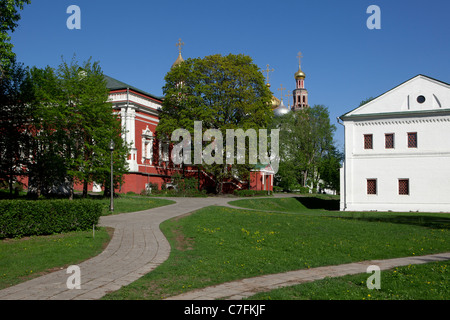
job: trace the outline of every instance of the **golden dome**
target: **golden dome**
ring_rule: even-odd
[[[299,69],[295,74],[295,79],[303,78],[303,80],[306,76],[305,74],[301,69],[300,67]]]
[[[173,63],[172,68],[173,68],[178,65],[182,63],[183,61],[184,63],[184,60],[181,55],[181,52],[180,52],[175,62]]]
[[[278,99],[274,96],[272,96],[272,106],[271,104],[272,109],[276,109],[280,104],[280,100]]]

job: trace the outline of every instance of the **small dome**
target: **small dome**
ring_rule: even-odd
[[[299,69],[295,74],[295,79],[303,78],[303,80],[306,76],[305,74],[301,69],[300,67]]]
[[[173,63],[172,68],[173,68],[178,65],[182,63],[183,61],[184,63],[184,60],[181,55],[181,52],[180,52],[175,62]]]
[[[277,108],[280,104],[280,100],[278,99],[274,96],[272,96],[272,101],[271,99],[272,106],[271,104],[272,109],[273,109]]]
[[[290,112],[291,110],[283,104],[282,100],[281,103],[274,111],[274,115],[277,116],[281,116],[286,114]]]

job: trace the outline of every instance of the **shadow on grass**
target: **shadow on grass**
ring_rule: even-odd
[[[322,199],[317,197],[311,196],[312,197],[305,196],[307,197],[296,197],[294,198],[302,204],[302,205],[308,209],[323,209],[329,211],[334,211],[339,210],[339,204],[340,206],[339,200],[335,199]]]
[[[382,214],[378,213],[377,216],[371,216],[370,217],[371,213],[358,213],[348,217],[339,217],[340,219],[355,220],[365,221],[372,222],[381,222],[413,225],[417,226],[430,228],[435,229],[450,229],[450,218],[445,217],[441,216],[435,216],[417,215],[416,213],[412,213],[409,215],[394,215],[386,213],[386,216],[382,216]]]

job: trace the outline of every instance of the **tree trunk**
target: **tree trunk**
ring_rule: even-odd
[[[74,198],[74,188],[73,177],[70,182],[69,200],[73,200]]]
[[[81,197],[86,198],[87,198],[88,192],[88,182],[85,180],[84,179],[83,186],[83,196]]]

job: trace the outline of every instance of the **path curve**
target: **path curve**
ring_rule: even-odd
[[[81,289],[68,289],[66,283],[71,274],[67,274],[67,270],[63,269],[2,290],[0,290],[0,300],[70,300],[74,299],[91,300],[99,299],[109,292],[115,291],[135,281],[167,260],[171,249],[168,241],[160,230],[159,226],[163,221],[213,205],[235,207],[227,203],[238,199],[227,197],[192,198],[182,198],[175,197],[164,199],[174,200],[174,204],[142,211],[101,217],[99,225],[114,228],[114,234],[106,249],[98,255],[79,264],[81,275]],[[301,270],[240,280],[188,292],[168,299],[212,299],[221,298],[236,299],[250,296],[258,292],[289,285],[320,279],[326,276],[335,276],[346,274],[367,272],[365,268],[370,264],[380,265],[384,269],[407,264],[422,263],[444,260],[450,260],[450,252],[434,255],[363,262],[337,266],[329,266],[306,270]],[[280,194],[275,197],[290,197],[299,195],[288,195]]]
[[[227,202],[236,199],[221,197],[195,198],[187,198],[174,197],[169,199],[177,203],[169,205],[137,212],[106,216],[101,216],[99,225],[114,228],[113,237],[104,251],[96,256],[79,264],[81,275],[81,289],[68,289],[66,283],[71,274],[67,274],[67,269],[63,269],[19,284],[0,291],[0,300],[66,300],[77,299],[88,300],[99,299],[109,292],[118,290],[123,286],[131,283],[154,269],[168,258],[171,249],[168,241],[160,230],[159,226],[163,221],[212,205],[227,205]]]

